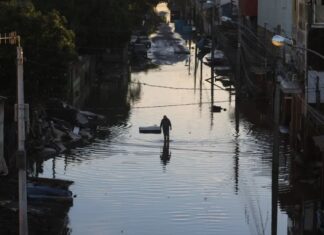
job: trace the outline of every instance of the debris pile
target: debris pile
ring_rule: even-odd
[[[71,148],[76,146],[90,143],[90,141],[94,139],[97,128],[105,123],[105,117],[88,111],[82,111],[64,102],[57,99],[52,99],[46,103],[45,107],[38,107],[33,110],[32,115],[30,129],[30,136],[28,145],[30,152],[46,159],[66,151]]]

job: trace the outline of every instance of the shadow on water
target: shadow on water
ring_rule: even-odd
[[[123,125],[128,123],[131,106],[133,104],[140,100],[142,92],[142,88],[140,83],[134,83],[126,82],[122,85],[117,87],[112,86],[110,82],[103,81],[97,88],[93,90],[87,103],[85,109],[104,115],[107,119],[107,125],[110,126],[119,125]]]
[[[164,172],[166,170],[166,166],[169,162],[171,158],[171,151],[169,149],[169,141],[164,141],[164,142],[161,153],[160,154],[161,164],[163,164],[163,168]]]
[[[324,234],[324,201],[323,184],[320,179],[320,165],[318,165],[303,161],[300,155],[292,150],[290,144],[289,136],[284,134],[280,134],[279,149],[279,158],[277,163],[273,163],[272,154],[267,156],[262,156],[263,160],[268,162],[273,167],[271,171],[272,176],[271,195],[271,214],[267,220],[260,220],[259,224],[260,232],[264,233],[263,226],[267,222],[273,235],[280,234]],[[239,108],[240,112],[240,123],[242,123],[247,120],[248,125],[242,127],[247,129],[247,134],[255,136],[261,141],[270,143],[270,146],[273,145],[273,139],[267,139],[263,133],[268,133],[272,137],[272,115],[271,104],[266,101],[247,102],[242,101]],[[238,134],[235,138],[234,170],[235,178],[235,193],[239,192],[243,188],[239,188],[240,170],[240,143]],[[287,214],[287,231],[279,231],[280,215],[283,211]],[[235,112],[233,119],[237,121],[238,114]],[[235,122],[236,127],[240,125],[238,122]]]

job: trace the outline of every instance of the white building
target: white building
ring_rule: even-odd
[[[266,24],[269,31],[276,32],[279,26],[281,30],[281,34],[286,36],[290,38],[292,37],[293,13],[293,2],[295,1],[289,0],[258,0],[258,25],[262,27]]]

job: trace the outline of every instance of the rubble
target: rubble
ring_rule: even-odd
[[[103,125],[106,120],[104,116],[93,113],[89,111],[82,111],[64,102],[57,99],[52,99],[47,102],[45,106],[40,106],[34,109],[31,120],[30,135],[28,139],[28,151],[34,155],[38,156],[44,159],[50,158],[60,153],[67,151],[72,148],[80,145],[87,144],[94,139],[98,126]]]

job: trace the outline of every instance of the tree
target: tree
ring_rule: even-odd
[[[59,12],[54,10],[45,14],[38,11],[31,5],[27,7],[18,7],[12,4],[0,3],[0,25],[1,31],[6,32],[16,31],[21,37],[21,43],[24,50],[25,63],[24,64],[24,75],[27,98],[31,93],[34,95],[40,95],[63,94],[65,89],[66,79],[69,63],[75,59],[77,55],[75,51],[74,32],[66,28],[66,20]],[[2,45],[0,48],[0,75],[1,83],[5,86],[7,91],[11,91],[15,89],[15,78],[16,76],[15,63],[16,52],[12,46],[6,46]]]
[[[76,0],[72,1],[60,0],[33,0],[36,7],[42,11],[50,11],[54,9],[58,10],[63,15],[67,18],[70,27],[75,31],[77,47],[83,51],[89,52],[107,48],[123,47],[125,43],[129,41],[132,30],[139,27],[147,16],[147,13],[152,13],[153,7],[157,1],[145,0],[108,0]]]

